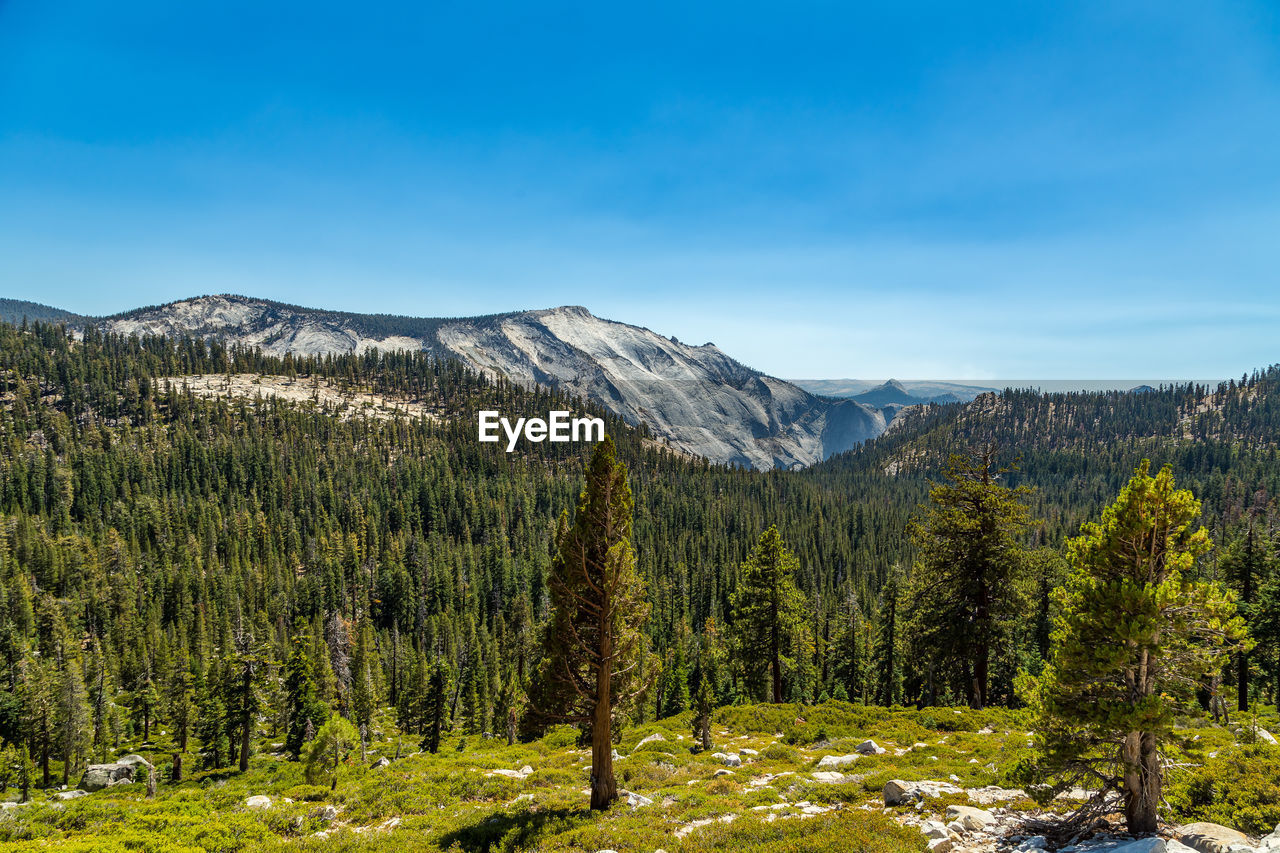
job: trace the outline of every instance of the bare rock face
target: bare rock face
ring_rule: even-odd
[[[1240,845],[1247,847],[1252,847],[1249,837],[1234,829],[1217,824],[1206,822],[1199,822],[1181,826],[1177,831],[1175,839],[1200,853],[1230,853],[1233,847]]]
[[[882,434],[901,407],[878,409],[857,401],[816,396],[791,383],[751,370],[710,343],[693,347],[643,328],[598,318],[584,308],[574,306],[474,318],[444,319],[373,316],[307,309],[238,296],[210,296],[131,312],[97,321],[103,328],[123,334],[190,335],[255,346],[275,355],[407,350],[460,359],[477,370],[524,384],[554,387],[597,403],[633,424],[648,424],[657,438],[675,449],[719,462],[761,469],[806,467]]]

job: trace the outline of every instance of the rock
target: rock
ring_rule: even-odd
[[[949,821],[958,822],[964,830],[972,832],[980,830],[995,822],[995,817],[990,811],[970,806],[953,805],[948,807],[946,816]]]
[[[759,755],[759,752],[756,750],[748,748],[740,748],[737,753],[741,756],[746,756],[755,757]]]
[[[108,764],[89,765],[86,769],[79,784],[79,788],[91,792],[100,790],[119,784],[127,784],[134,781],[134,764],[117,762]]]
[[[1166,839],[1165,844],[1165,853],[1196,853],[1193,849],[1178,841],[1173,839]]]
[[[636,744],[636,747],[631,751],[633,752],[649,743],[658,742],[665,742],[665,737],[659,733],[654,733],[644,738]]]
[[[615,748],[612,752],[612,760],[616,762],[616,761],[621,761],[622,757]]]
[[[730,776],[735,775],[734,771],[726,768],[718,768],[713,775],[713,778],[718,778],[724,776]]]
[[[533,773],[533,768],[529,765],[525,765],[520,768],[520,774],[523,776],[527,776]]]
[[[1271,834],[1262,838],[1259,844],[1258,849],[1265,851],[1269,851],[1273,850],[1280,851],[1280,825],[1279,824]]]
[[[1239,831],[1217,824],[1206,822],[1198,822],[1181,826],[1176,832],[1175,836],[1178,841],[1201,853],[1229,853],[1234,845],[1242,845],[1251,846],[1248,837]]]
[[[1112,849],[1109,853],[1166,853],[1166,842],[1161,837],[1151,836],[1120,845]]]
[[[826,784],[832,784],[841,782],[845,779],[844,774],[833,771],[819,771],[813,773],[812,776],[815,781]]]
[[[1044,850],[1047,845],[1047,839],[1041,835],[1037,835],[1025,839],[1019,843],[1015,849],[1021,853],[1032,853],[1032,851],[1037,851]]]
[[[1258,728],[1256,733],[1258,741],[1273,745],[1280,745],[1275,736],[1266,730],[1261,728]]]
[[[70,790],[60,791],[54,795],[57,800],[66,801],[90,795],[87,790],[82,790],[74,789]]]
[[[502,768],[491,770],[487,775],[494,776],[494,775],[514,779],[523,779],[526,775],[520,772],[521,771]]]
[[[886,753],[885,749],[876,744],[874,740],[868,739],[855,747],[855,751],[863,755],[876,755]]]
[[[380,769],[390,765],[391,763],[390,759],[385,757],[381,757],[371,764],[371,769]]]
[[[246,799],[245,806],[249,808],[260,809],[269,809],[272,805],[272,801],[270,797],[265,795],[254,795]]]
[[[326,822],[331,822],[336,819],[338,812],[337,808],[330,804],[316,809],[311,813],[311,816]]]
[[[741,766],[741,759],[738,754],[730,753],[724,753],[716,752],[712,757],[720,761],[725,765],[731,767],[737,767]]]
[[[639,808],[652,805],[653,801],[649,798],[634,792],[626,791],[625,798],[628,805],[633,808]]]
[[[832,755],[824,756],[819,762],[817,766],[819,769],[843,767],[853,763],[861,757],[860,755],[855,753],[841,756]]]
[[[949,853],[955,845],[949,837],[943,837],[932,839],[928,842],[928,850],[932,853]]]
[[[915,781],[891,780],[883,787],[883,798],[885,806],[891,806],[920,801],[927,797],[937,797],[946,794],[952,794],[963,793],[962,789],[948,782],[930,781]]]
[[[989,726],[984,726],[982,729],[978,730],[977,734],[984,735],[994,734],[994,729]]]
[[[928,820],[919,826],[921,831],[928,839],[939,839],[948,837],[946,827],[942,822],[934,820]]]
[[[134,767],[141,765],[150,769],[154,766],[142,756],[137,754],[128,754],[123,757],[116,760],[116,764]]]

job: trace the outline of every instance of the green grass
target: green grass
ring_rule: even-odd
[[[32,804],[0,813],[0,852],[37,849],[64,851],[335,851],[450,850],[468,853],[487,851],[709,851],[861,851],[865,853],[921,853],[924,838],[894,821],[906,808],[880,812],[880,792],[887,779],[957,779],[966,788],[1003,784],[1005,767],[1028,752],[1028,721],[1020,712],[867,708],[837,701],[816,706],[750,706],[719,709],[713,721],[714,753],[753,749],[761,753],[728,775],[714,776],[724,766],[709,753],[695,751],[686,715],[626,730],[617,748],[622,758],[614,765],[620,786],[653,799],[653,805],[633,810],[621,802],[604,814],[586,809],[589,754],[576,746],[576,731],[561,728],[528,745],[475,737],[446,739],[438,755],[416,754],[405,738],[404,757],[377,771],[355,761],[343,766],[336,789],[306,784],[300,764],[260,751],[245,774],[226,769],[195,774],[180,785],[162,785],[153,801],[136,784],[61,803],[35,791]],[[1217,820],[1255,832],[1275,826],[1279,798],[1280,748],[1238,744],[1233,731],[1189,720],[1171,754],[1193,766],[1169,780],[1168,797],[1176,818]],[[840,768],[846,779],[831,785],[811,777],[823,755],[846,755],[869,737],[889,751]],[[372,744],[368,761],[395,754],[394,727],[386,720],[377,729],[389,734]],[[488,774],[491,770],[528,765],[535,771],[523,780]],[[248,809],[244,800],[255,793],[272,797],[272,809]],[[795,804],[806,801],[831,811],[802,818]],[[931,801],[925,811],[935,814],[964,796]],[[333,826],[320,817],[325,805],[339,810]],[[1017,809],[1033,807],[1027,799],[1002,804]],[[638,744],[655,733],[663,739]]]

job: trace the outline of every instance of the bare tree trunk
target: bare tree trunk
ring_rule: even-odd
[[[1152,732],[1135,732],[1127,734],[1123,748],[1124,776],[1124,801],[1127,827],[1129,832],[1136,835],[1156,833],[1158,827],[1158,807],[1161,796],[1162,771],[1159,762],[1156,738]]]
[[[183,771],[182,762],[183,756],[182,752],[177,752],[173,754],[172,771],[172,780],[176,783],[181,783],[183,776]]]
[[[507,721],[507,742],[509,746],[514,744],[516,740],[517,730],[517,715],[514,707],[508,708]]]
[[[596,701],[592,722],[591,810],[605,810],[618,796],[612,761],[611,672],[612,639],[606,621],[603,617],[600,644],[601,663],[597,674]],[[602,610],[604,614],[608,612],[607,599]]]

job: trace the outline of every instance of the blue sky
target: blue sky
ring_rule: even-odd
[[[754,367],[789,377],[1227,377],[1280,359],[1280,11],[1268,3],[679,3],[471,3],[59,2],[0,0],[0,294],[98,314],[210,292],[237,292],[314,306],[437,316],[574,304],[696,343],[711,340]]]

